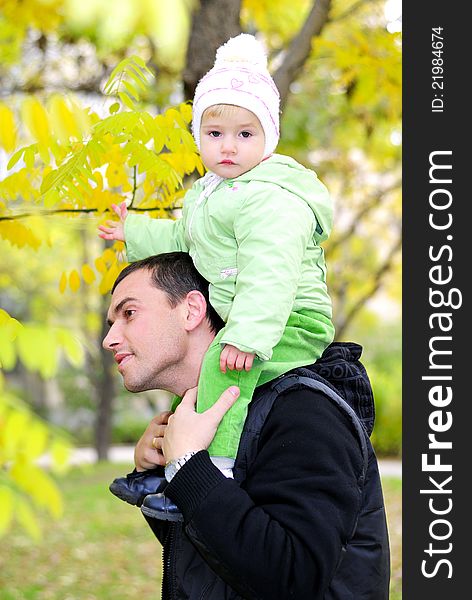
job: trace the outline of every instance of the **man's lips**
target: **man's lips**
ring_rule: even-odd
[[[133,357],[133,353],[121,352],[120,352],[115,354],[114,358],[118,366],[118,370],[121,370],[128,361]]]

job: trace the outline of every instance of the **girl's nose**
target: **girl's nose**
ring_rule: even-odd
[[[221,152],[226,153],[235,153],[236,151],[236,145],[234,140],[230,137],[226,137],[222,140],[221,147]]]

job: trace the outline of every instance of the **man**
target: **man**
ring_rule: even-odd
[[[131,264],[117,278],[108,315],[110,330],[102,344],[113,353],[126,388],[134,392],[157,388],[166,389],[184,398],[173,414],[166,412],[153,419],[134,451],[137,472],[157,467],[162,477],[166,463],[172,468],[164,494],[177,505],[183,516],[183,523],[145,518],[164,547],[163,598],[222,600],[228,598],[292,599],[383,600],[388,599],[389,553],[382,494],[375,456],[358,418],[328,387],[312,388],[305,376],[294,375],[299,384],[283,388],[286,379],[257,393],[251,404],[245,434],[236,462],[235,479],[227,478],[213,465],[206,450],[223,415],[237,398],[238,388],[228,389],[213,407],[201,415],[195,412],[196,387],[203,356],[221,324],[208,302],[206,282],[197,273],[188,254],[171,252]]]

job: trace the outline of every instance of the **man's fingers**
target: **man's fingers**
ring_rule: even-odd
[[[218,425],[228,410],[231,408],[238,398],[240,394],[240,389],[236,386],[232,386],[226,390],[222,393],[220,397],[215,404],[203,414],[210,415],[214,418],[217,425]]]
[[[167,424],[169,417],[172,413],[172,411],[164,411],[155,416],[152,420],[152,422],[158,425],[165,424]]]
[[[182,406],[195,407],[197,396],[197,386],[186,391],[179,406]],[[179,408],[178,406],[177,409]]]

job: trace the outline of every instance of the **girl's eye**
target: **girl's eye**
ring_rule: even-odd
[[[217,138],[220,137],[221,133],[217,131],[211,131],[210,133],[209,131],[209,135],[212,137],[213,137]]]
[[[240,133],[243,138],[247,138],[251,137],[252,134],[248,131],[244,131]]]

